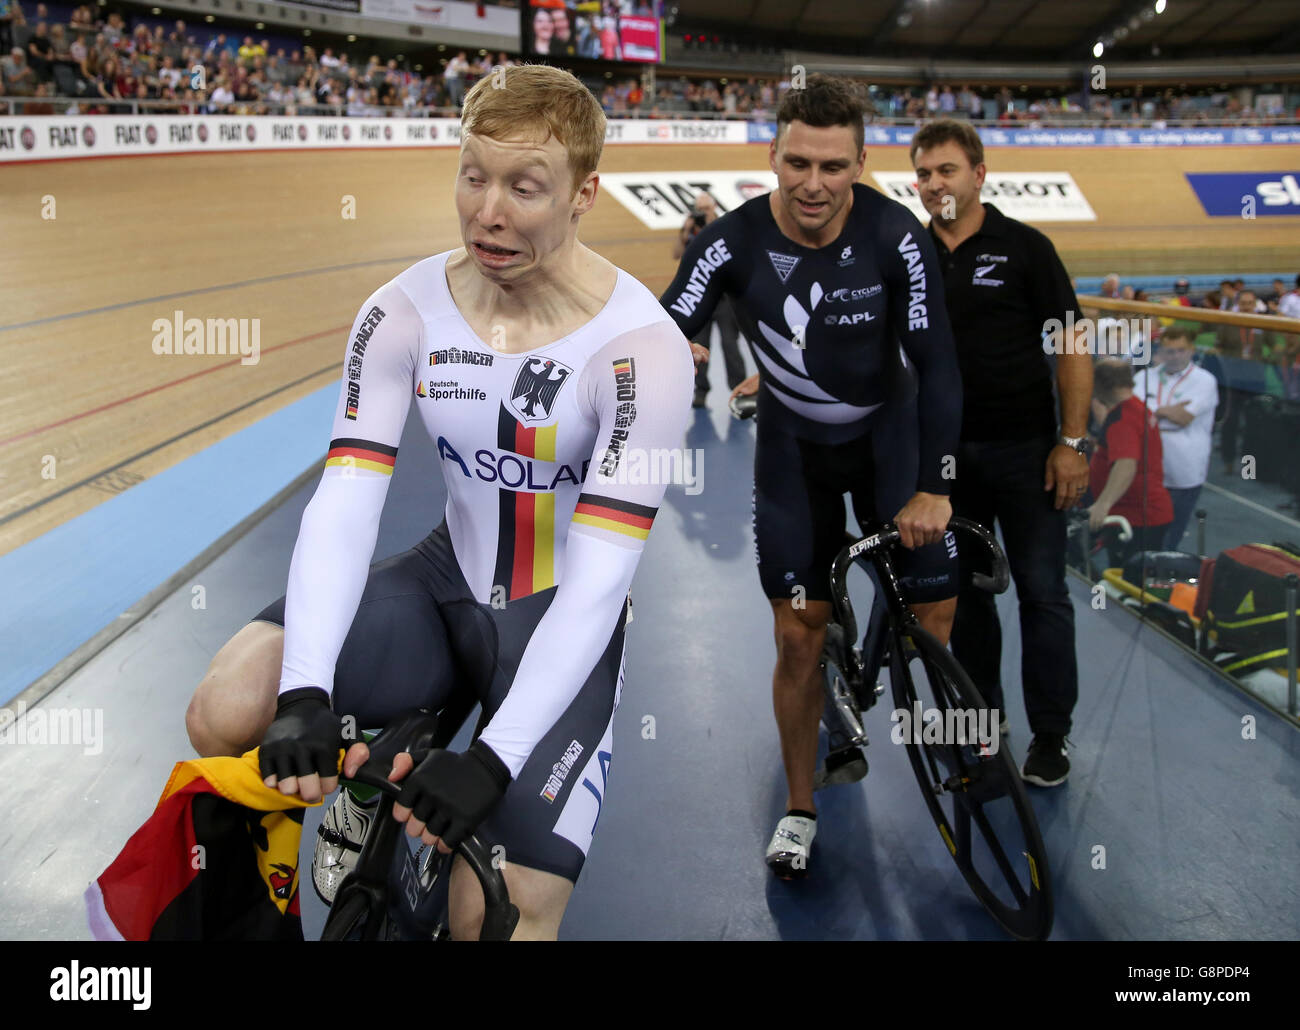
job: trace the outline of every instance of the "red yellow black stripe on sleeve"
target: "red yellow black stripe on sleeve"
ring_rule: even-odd
[[[591,494],[583,492],[580,496],[573,515],[573,522],[619,533],[638,540],[647,539],[657,509],[623,500]]]
[[[365,469],[387,475],[392,473],[398,448],[365,440],[350,438],[339,438],[331,441],[326,462],[326,467]]]

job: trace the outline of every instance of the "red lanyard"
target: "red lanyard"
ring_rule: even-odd
[[[1193,365],[1189,364],[1188,368],[1173,383],[1171,390],[1171,403],[1174,394],[1179,384],[1190,375]],[[1164,383],[1162,377],[1158,375],[1158,384],[1157,409],[1163,406],[1163,389]]]

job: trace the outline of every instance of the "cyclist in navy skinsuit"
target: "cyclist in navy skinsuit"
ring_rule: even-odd
[[[842,494],[851,492],[857,518],[895,519],[909,553],[899,572],[910,601],[928,630],[946,642],[956,601],[956,548],[945,528],[952,512],[948,502],[960,429],[962,388],[933,243],[916,218],[901,205],[857,182],[864,168],[863,103],[846,85],[814,75],[805,90],[791,90],[782,104],[770,158],[779,189],[748,202],[704,228],[693,240],[662,302],[689,339],[706,323],[722,296],[730,296],[759,370],[754,522],[760,579],[774,609],[778,658],[774,679],[774,701],[789,789],[788,809],[766,854],[778,876],[803,874],[815,828],[813,781],[822,697],[817,666],[830,613],[829,570],[846,531]],[[752,379],[737,390],[752,393]]]

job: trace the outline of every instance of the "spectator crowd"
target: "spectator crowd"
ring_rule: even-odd
[[[36,3],[29,16],[21,0],[0,0],[0,114],[11,113],[4,96],[24,98],[24,114],[57,113],[47,98],[74,98],[74,111],[60,103],[58,112],[91,113],[131,109],[120,102],[143,101],[178,113],[396,115],[427,109],[457,110],[467,90],[496,65],[514,63],[512,56],[449,49],[435,72],[373,55],[365,63],[331,46],[312,47],[305,38],[277,37],[278,43],[214,26],[193,33],[182,19],[169,26],[151,18],[129,25],[121,13],[86,4],[56,18],[45,3]],[[1222,124],[1261,124],[1269,119],[1228,93],[1194,97],[1168,88],[1145,97],[1140,87],[1124,98],[1090,96],[935,83],[882,91],[862,80],[871,93],[875,118],[910,120],[956,116],[990,124],[1087,119],[1120,125],[1176,120]],[[636,77],[607,72],[586,80],[610,116],[660,118],[683,116],[770,119],[791,83],[789,75],[661,77],[650,94]]]

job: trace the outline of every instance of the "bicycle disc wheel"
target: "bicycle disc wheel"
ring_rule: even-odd
[[[1021,940],[1046,939],[1054,920],[1049,868],[1041,835],[1018,769],[1000,738],[997,723],[986,716],[990,747],[984,750],[977,736],[978,714],[986,705],[956,658],[932,636],[919,628],[904,635],[894,634],[890,660],[891,684],[896,705],[908,713],[912,732],[903,734],[909,760],[944,843],[977,899],[1008,933]],[[918,702],[922,720],[916,720]]]

